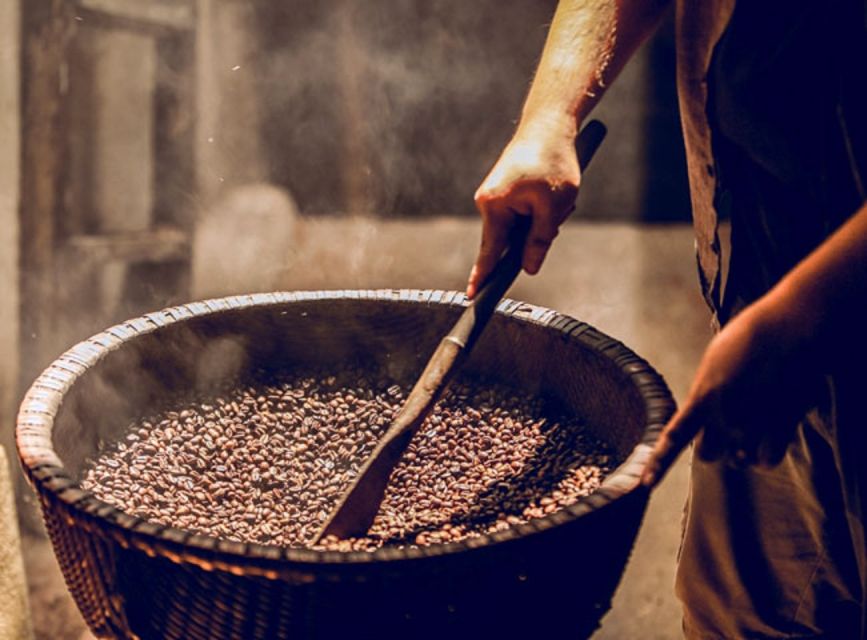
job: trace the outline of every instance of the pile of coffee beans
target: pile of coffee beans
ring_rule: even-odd
[[[126,513],[185,530],[231,540],[294,547],[307,546],[400,408],[409,390],[365,368],[347,368],[339,372],[259,376],[210,396],[178,398],[171,409],[135,422],[120,441],[101,445],[98,455],[86,463],[82,478],[83,487]],[[366,537],[346,540],[326,538],[318,547],[335,550],[373,550],[385,544],[408,546],[456,541],[509,527],[551,513],[593,491],[614,463],[611,452],[573,419],[547,406],[545,402],[500,386],[458,380],[417,433],[391,478],[380,512]]]

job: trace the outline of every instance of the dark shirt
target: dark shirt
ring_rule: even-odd
[[[867,198],[867,29],[864,0],[832,0],[824,2],[739,0],[712,57],[708,78],[708,116],[717,176],[716,204],[719,215],[731,217],[732,231],[730,269],[719,317],[723,323],[741,307],[763,294],[857,210]]]

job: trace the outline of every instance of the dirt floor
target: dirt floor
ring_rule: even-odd
[[[703,348],[709,338],[708,317],[698,293],[691,230],[685,225],[641,227],[616,224],[572,224],[566,225],[539,277],[520,277],[509,297],[549,307],[590,323],[622,341],[651,362],[665,376],[677,398],[683,398]],[[415,288],[462,289],[478,241],[476,220],[441,218],[417,222],[386,222],[361,219],[322,218],[295,223],[287,268],[278,277],[284,289]],[[634,638],[666,640],[680,636],[680,610],[672,592],[675,556],[679,538],[680,516],[686,488],[687,463],[682,459],[652,498],[645,522],[610,612],[606,616],[593,640]],[[65,589],[48,543],[39,537],[25,534],[22,538],[37,640],[83,640],[89,636]],[[261,279],[254,268],[243,285],[254,291]]]
[[[29,586],[35,640],[90,640],[93,636],[88,632],[84,623],[67,590],[49,542],[43,537],[32,535],[22,535],[22,545]]]

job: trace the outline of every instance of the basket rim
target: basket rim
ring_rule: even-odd
[[[505,298],[497,306],[497,314],[558,332],[566,339],[576,341],[610,359],[634,384],[644,402],[645,422],[643,437],[623,463],[610,473],[596,491],[553,513],[503,530],[456,542],[440,543],[418,548],[382,547],[374,551],[338,552],[229,541],[169,527],[126,514],[77,485],[53,449],[51,437],[54,421],[66,394],[79,377],[108,354],[126,342],[170,325],[199,317],[252,308],[299,303],[332,302],[336,300],[360,300],[413,304],[440,304],[459,307],[469,304],[465,294],[451,290],[381,289],[376,290],[331,290],[259,293],[210,299],[166,308],[117,324],[75,345],[47,367],[33,383],[21,403],[16,423],[16,443],[19,460],[30,484],[64,504],[83,526],[115,539],[123,546],[136,548],[180,563],[189,562],[208,570],[221,569],[237,573],[240,564],[247,572],[274,578],[295,566],[301,580],[312,577],[304,573],[326,565],[334,568],[424,559],[497,545],[546,531],[596,510],[634,491],[646,491],[639,481],[655,442],[677,405],[663,378],[650,364],[621,343],[588,324],[547,308]]]

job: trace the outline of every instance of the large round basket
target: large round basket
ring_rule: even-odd
[[[17,421],[18,452],[26,474],[39,497],[47,529],[69,588],[91,630],[100,637],[172,640],[319,638],[452,638],[587,637],[609,606],[640,525],[648,494],[637,483],[653,442],[675,407],[661,376],[629,349],[584,323],[543,308],[505,299],[467,364],[466,372],[555,399],[584,421],[591,431],[614,449],[619,465],[596,492],[563,510],[492,535],[428,547],[343,553],[239,543],[196,535],[127,515],[80,488],[78,479],[85,459],[95,453],[99,442],[123,438],[130,420],[164,405],[173,395],[258,369],[332,365],[361,356],[387,367],[392,376],[410,383],[466,302],[461,294],[440,291],[388,290],[257,294],[193,303],[153,313],[110,328],[66,352],[36,380],[23,401]]]

